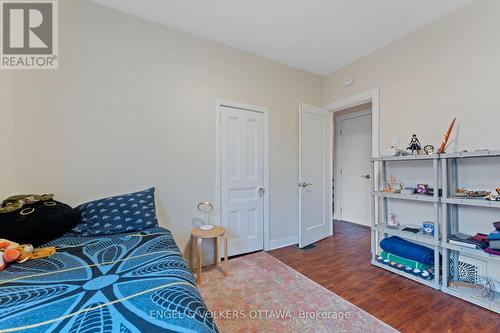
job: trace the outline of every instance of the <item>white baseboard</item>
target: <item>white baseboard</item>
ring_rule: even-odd
[[[298,235],[294,235],[289,237],[272,240],[270,242],[270,250],[272,250],[288,246],[297,244],[298,242]]]

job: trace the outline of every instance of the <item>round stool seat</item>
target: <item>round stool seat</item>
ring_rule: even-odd
[[[193,229],[192,232],[192,236],[198,238],[202,238],[202,239],[218,237],[224,235],[225,231],[224,227],[218,226],[213,226],[215,227],[209,230],[203,230],[198,227]]]

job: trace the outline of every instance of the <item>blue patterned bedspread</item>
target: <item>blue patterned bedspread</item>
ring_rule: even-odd
[[[57,253],[50,257],[12,265],[0,273],[0,332],[123,332],[218,332],[216,327],[196,287],[194,279],[170,232],[162,228],[152,228],[139,233],[119,234],[97,237],[63,237],[45,245],[57,247]]]

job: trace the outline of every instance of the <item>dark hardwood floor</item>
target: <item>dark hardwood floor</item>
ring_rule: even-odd
[[[370,264],[370,233],[368,229],[344,222],[335,222],[334,236],[316,243],[316,247],[308,250],[302,250],[292,246],[270,251],[269,254],[376,317],[403,332],[500,332],[500,315],[471,304],[395,274],[374,266]]]

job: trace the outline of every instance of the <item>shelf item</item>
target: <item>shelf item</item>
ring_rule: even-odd
[[[392,198],[406,200],[410,200],[428,202],[439,202],[439,199],[435,197],[430,195],[414,194],[406,194],[394,193],[378,191],[373,191],[371,194],[378,197]]]
[[[393,236],[389,237],[386,237],[380,241],[380,246],[383,250],[395,255],[412,260],[419,262],[426,265],[434,265],[435,261],[435,251],[429,247],[418,244],[407,240],[397,236]]]
[[[402,238],[419,242],[430,245],[436,246],[440,245],[440,241],[436,240],[434,236],[424,234],[422,230],[417,233],[413,233],[401,230],[406,226],[402,225],[397,228],[388,227],[385,225],[381,224],[371,228],[374,229],[372,230],[390,235],[398,236]]]
[[[406,266],[404,271],[408,272],[409,273],[416,273],[414,272],[415,271],[411,272],[409,271],[415,269],[421,270],[425,270],[432,267],[431,266],[427,265],[426,265],[417,261],[397,256],[391,253],[386,251],[382,251],[377,259],[377,261],[385,263],[387,258],[387,262],[395,262],[396,264],[400,264],[404,266]]]
[[[489,247],[493,250],[495,250],[500,251],[500,240],[489,240]]]
[[[442,242],[441,246],[446,249],[447,249],[460,252],[468,255],[474,257],[486,260],[500,263],[500,256],[489,254],[481,250],[468,248],[469,247],[463,247],[463,246],[446,243]]]
[[[424,269],[415,269],[395,262],[388,259],[385,259],[381,256],[377,256],[376,261],[381,264],[389,267],[406,274],[412,275],[416,277],[425,281],[434,281],[434,274],[432,268]]]
[[[473,249],[482,250],[486,249],[488,246],[488,242],[486,238],[488,236],[485,234],[477,234],[474,236],[458,232],[458,233],[453,234],[448,237],[448,242],[451,244]]]
[[[468,248],[481,250],[477,245],[470,243],[469,243],[454,239],[449,239],[449,241],[448,241],[450,244],[459,246]]]
[[[441,198],[441,202],[444,203],[457,205],[461,205],[478,206],[485,207],[500,208],[500,201],[489,201],[485,199],[460,198],[458,197],[449,197],[445,198]]]
[[[426,280],[418,277],[412,274],[407,273],[399,270],[387,265],[377,262],[375,259],[371,261],[372,265],[373,265],[389,271],[396,274],[400,275],[409,279],[420,283],[428,286],[435,289],[439,290],[440,288],[440,284],[435,282],[435,277],[431,280]]]

